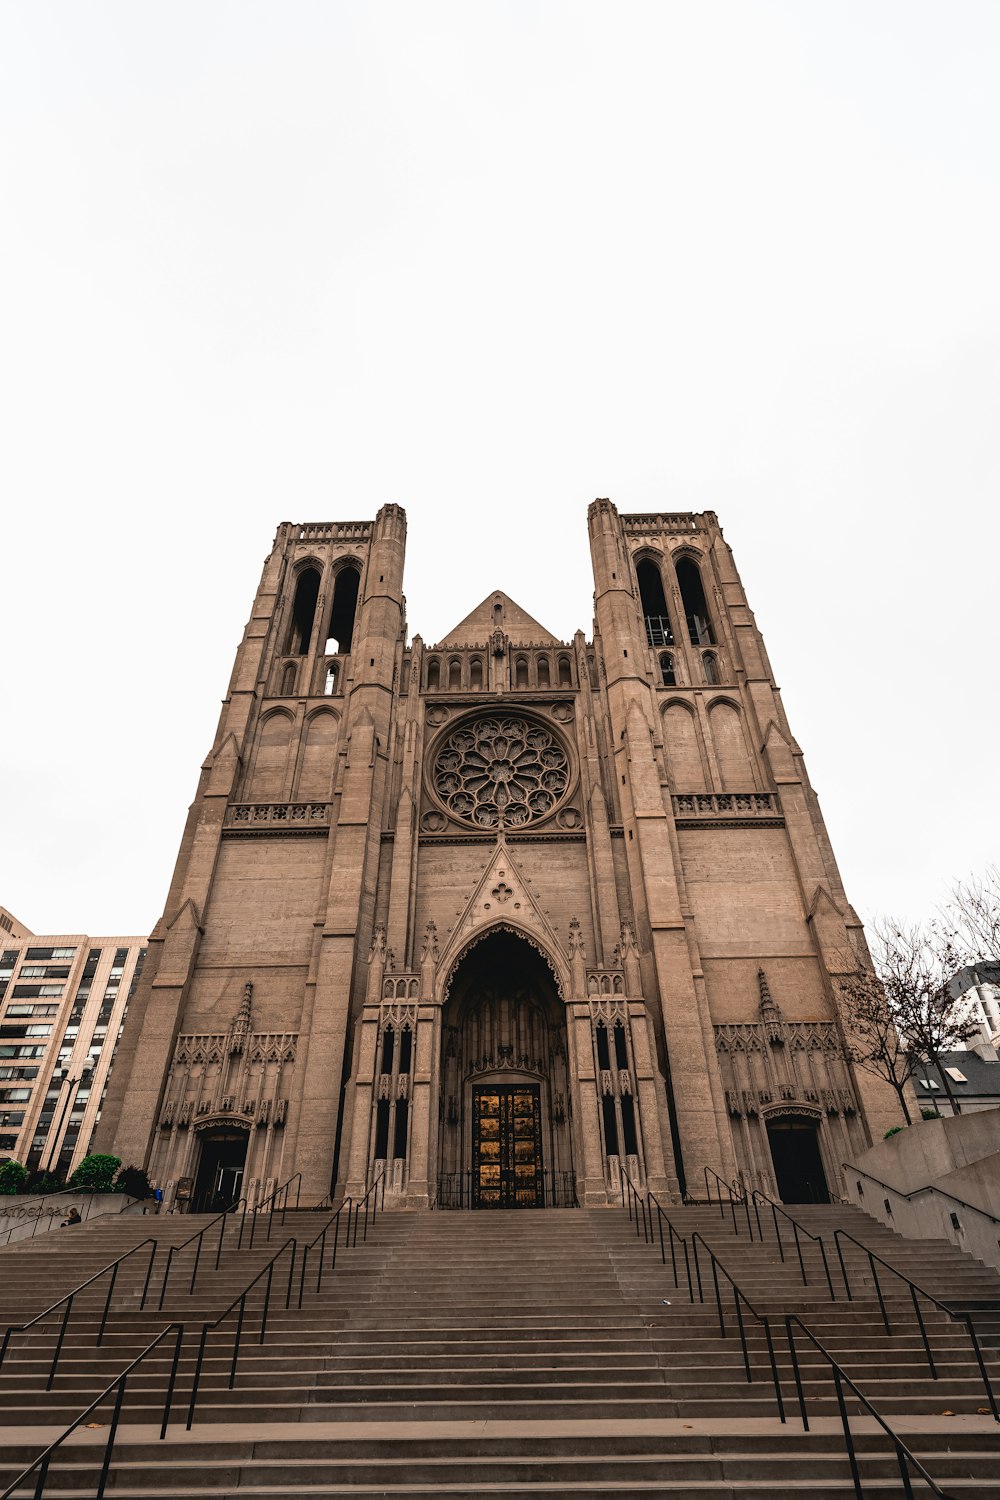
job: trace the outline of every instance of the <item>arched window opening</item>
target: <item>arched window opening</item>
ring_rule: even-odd
[[[528,685],[528,666],[526,658],[522,657],[518,657],[515,666],[515,686],[518,688],[526,688]]]
[[[644,558],[637,565],[636,574],[639,587],[642,612],[644,617],[648,642],[651,647],[655,647],[673,644],[674,639],[669,620],[666,600],[660,570],[652,560]]]
[[[706,651],[703,655],[703,660],[705,680],[708,685],[717,685],[721,682],[717,657],[712,653]]]
[[[400,675],[400,690],[401,694],[406,694],[408,690],[409,677],[410,673],[410,663],[407,659],[402,664]]]
[[[481,689],[483,685],[483,664],[481,658],[472,658],[470,665],[470,676],[471,688],[474,690]]]
[[[572,684],[572,678],[571,665],[568,657],[560,656],[558,663],[558,683],[560,687],[570,687]]]
[[[412,1031],[408,1025],[402,1029],[400,1036],[399,1069],[399,1074],[408,1074],[410,1070],[412,1046]]]
[[[388,1074],[392,1072],[394,1045],[394,1030],[392,1026],[387,1026],[383,1033],[382,1045],[381,1074]]]
[[[610,1052],[607,1028],[602,1022],[596,1029],[596,1039],[598,1058],[598,1065],[601,1070],[610,1070]]]
[[[596,658],[593,654],[588,657],[588,666],[591,690],[596,693],[599,688],[599,676]]]
[[[341,569],[336,577],[328,637],[326,648],[328,653],[347,654],[351,652],[360,581],[360,574],[356,567],[348,566]]]
[[[337,664],[328,662],[325,685],[325,695],[330,696],[334,694],[336,690],[337,670]]]
[[[433,658],[429,661],[427,673],[427,688],[434,691],[440,687],[440,665],[437,658]]]
[[[691,558],[681,558],[676,564],[676,572],[691,644],[697,646],[715,644],[715,636],[709,617],[706,599],[698,566]]]
[[[458,691],[461,687],[461,661],[456,658],[451,660],[449,667],[449,689]]]
[[[536,662],[537,682],[538,686],[548,688],[550,685],[550,668],[548,658],[544,656],[539,656]]]
[[[629,1066],[624,1024],[620,1021],[616,1021],[614,1027],[614,1038],[616,1065],[619,1070],[627,1070]]]
[[[296,668],[295,664],[290,662],[286,664],[283,672],[281,692],[283,696],[289,696],[294,694],[296,679]]]
[[[617,1123],[615,1109],[615,1101],[613,1095],[604,1095],[602,1101],[606,1154],[611,1155],[619,1155]]]
[[[662,653],[659,658],[662,685],[667,686],[676,686],[676,677],[673,656],[669,653]]]
[[[309,650],[320,583],[320,574],[315,568],[306,568],[298,577],[292,610],[292,617],[287,648],[289,654],[306,655]]]

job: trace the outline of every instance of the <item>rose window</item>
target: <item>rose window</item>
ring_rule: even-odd
[[[548,816],[565,792],[570,778],[566,753],[553,734],[538,724],[520,717],[488,717],[463,726],[446,738],[433,767],[433,786],[452,815],[481,827],[521,826]]]

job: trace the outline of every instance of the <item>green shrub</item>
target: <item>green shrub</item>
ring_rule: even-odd
[[[921,1109],[921,1119],[927,1120],[940,1118],[939,1112],[934,1106],[923,1106]]]
[[[27,1177],[27,1170],[23,1165],[15,1160],[11,1159],[4,1162],[0,1167],[0,1194],[11,1195],[18,1193],[21,1189]]]
[[[29,1193],[43,1195],[62,1191],[66,1188],[64,1180],[53,1172],[41,1170],[29,1172],[23,1191]]]
[[[151,1196],[152,1192],[148,1178],[144,1169],[130,1165],[121,1168],[114,1183],[115,1190],[120,1191],[135,1198],[144,1199]]]
[[[905,1126],[896,1125],[885,1132],[884,1139],[888,1139],[906,1128]]]
[[[68,1184],[77,1189],[95,1192],[108,1192],[114,1190],[113,1186],[115,1175],[121,1164],[121,1159],[112,1155],[98,1153],[86,1156],[73,1173]]]

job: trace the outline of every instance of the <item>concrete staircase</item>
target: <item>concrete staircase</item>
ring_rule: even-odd
[[[756,1308],[770,1318],[788,1421],[779,1420],[762,1328],[750,1315],[744,1319],[753,1382],[747,1383],[730,1287],[720,1276],[726,1336],[721,1336],[710,1259],[698,1250],[705,1301],[690,1303],[682,1268],[679,1285],[621,1210],[381,1214],[365,1243],[341,1251],[318,1296],[307,1286],[303,1309],[283,1310],[289,1251],[278,1265],[266,1340],[256,1344],[257,1318],[248,1316],[235,1388],[228,1389],[235,1319],[210,1337],[193,1430],[182,1425],[201,1324],[221,1312],[287,1239],[310,1240],[327,1216],[292,1212],[252,1249],[235,1250],[236,1225],[228,1227],[220,1270],[212,1270],[218,1226],[207,1233],[195,1294],[188,1296],[192,1250],[178,1258],[162,1314],[155,1311],[162,1269],[154,1268],[151,1305],[137,1311],[147,1263],[142,1251],[122,1266],[103,1347],[93,1347],[107,1281],[79,1295],[52,1391],[44,1390],[58,1323],[14,1338],[0,1374],[0,1487],[4,1486],[171,1320],[187,1327],[172,1427],[164,1443],[156,1440],[171,1351],[166,1345],[129,1380],[109,1488],[112,1494],[273,1497],[294,1495],[475,1496],[778,1496],[809,1492],[813,1500],[854,1494],[828,1366],[803,1338],[798,1347],[811,1432],[801,1430],[782,1318],[797,1312],[949,1494],[1000,1498],[1000,1428],[989,1417],[980,1374],[963,1327],[930,1307],[923,1312],[939,1375],[931,1379],[907,1286],[879,1270],[892,1333],[885,1333],[864,1252],[844,1245],[853,1300],[846,1298],[832,1237],[840,1226],[943,1300],[974,1307],[992,1379],[1000,1392],[1000,1278],[944,1242],[903,1240],[851,1207],[795,1209],[798,1220],[825,1239],[837,1300],[831,1301],[816,1247],[802,1241],[808,1284],[803,1285],[788,1223],[780,1223],[786,1259],[780,1259],[771,1222],[762,1212],[763,1243],[714,1207],[672,1208],[672,1224],[688,1240],[696,1230]],[[22,1321],[147,1233],[177,1244],[205,1221],[187,1217],[134,1220],[52,1233],[23,1251],[0,1252],[0,1327]],[[82,1428],[57,1452],[45,1495],[93,1494],[107,1427]],[[903,1494],[892,1445],[867,1415],[853,1418],[866,1494]]]

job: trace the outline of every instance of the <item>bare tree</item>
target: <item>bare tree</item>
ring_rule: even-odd
[[[894,1018],[882,980],[872,969],[860,967],[840,978],[840,987],[848,1033],[852,1039],[847,1048],[851,1061],[861,1068],[888,1083],[894,1090],[907,1123],[913,1123],[906,1096],[906,1087],[913,1075],[918,1059],[901,1032]]]
[[[942,923],[964,964],[1000,963],[1000,868],[990,865],[983,876],[971,876],[953,885],[949,901],[942,914]]]
[[[887,918],[873,927],[872,955],[875,971],[884,989],[888,1010],[915,1065],[923,1058],[935,1066],[955,1114],[962,1110],[940,1056],[958,1047],[980,1031],[977,1021],[971,1017],[968,998],[953,992],[952,980],[962,965],[963,954],[949,928],[940,924],[908,925]]]

